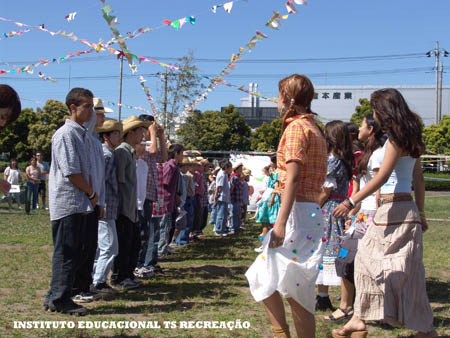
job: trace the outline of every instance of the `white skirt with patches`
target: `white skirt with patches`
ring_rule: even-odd
[[[324,248],[323,227],[323,217],[320,207],[315,203],[295,202],[286,225],[285,237],[283,245],[274,249],[269,248],[269,245],[272,229],[266,236],[263,242],[263,251],[256,259],[247,271],[245,275],[248,280],[252,295],[256,301],[261,301],[269,297],[276,291],[286,298],[292,298],[305,308],[309,313],[314,313],[315,307],[315,284],[319,271],[322,267],[322,260]]]

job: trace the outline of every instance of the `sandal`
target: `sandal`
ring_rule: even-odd
[[[335,317],[333,314],[333,313],[327,316],[324,316],[324,320],[326,321],[335,322],[335,323],[340,322],[345,319],[353,316],[353,309],[352,307],[348,309],[343,309],[339,307],[337,310],[340,310],[343,314],[343,316],[341,317]]]

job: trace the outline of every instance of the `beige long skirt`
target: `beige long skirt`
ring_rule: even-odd
[[[385,202],[378,209],[374,217],[374,221],[369,227],[364,238],[360,241],[355,259],[355,279],[356,295],[354,307],[356,315],[364,320],[381,320],[395,326],[405,326],[410,329],[425,332],[433,331],[433,316],[426,291],[425,278],[425,271],[422,259],[423,252],[421,222],[415,202],[411,201]]]

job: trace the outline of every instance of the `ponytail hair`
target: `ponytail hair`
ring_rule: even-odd
[[[294,74],[279,81],[278,88],[279,86],[279,95],[283,101],[284,106],[287,107],[286,111],[282,112],[282,134],[287,126],[287,119],[297,115],[295,107],[296,105],[305,107],[307,114],[314,114],[311,110],[311,103],[314,97],[314,87],[309,78],[302,74]]]
[[[364,176],[367,172],[367,168],[369,160],[374,151],[382,146],[386,140],[386,137],[383,132],[379,125],[375,120],[373,114],[369,114],[364,117],[363,121],[365,121],[368,128],[372,128],[372,132],[369,137],[366,143],[363,153],[359,159],[357,169],[357,173],[359,177]]]

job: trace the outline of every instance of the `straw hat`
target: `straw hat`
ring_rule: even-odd
[[[242,162],[239,162],[235,164],[232,169],[233,169],[233,171],[240,167],[244,167],[243,166]]]
[[[212,172],[213,175],[216,176],[220,169],[220,167],[216,167]]]
[[[251,174],[251,170],[247,168],[244,168],[243,170],[243,174],[246,176],[250,176]]]
[[[120,131],[122,134],[122,124],[116,120],[108,119],[110,120],[105,120],[105,121],[102,126],[95,129],[95,132],[99,134],[101,133],[105,133],[115,131]]]
[[[112,113],[113,111],[113,110],[107,107],[104,107],[103,102],[100,98],[95,97],[93,100],[94,102],[94,109],[96,113],[104,113],[102,114]]]
[[[210,165],[211,164],[208,159],[202,159],[200,162],[201,165],[205,166],[206,165]]]
[[[189,157],[183,157],[183,159],[181,163],[183,165],[188,165],[192,164],[191,159],[190,161]]]
[[[134,115],[129,117],[122,121],[123,131],[124,135],[130,131],[137,128],[142,127],[143,127],[147,128],[151,123],[148,121],[142,121],[136,116]]]

